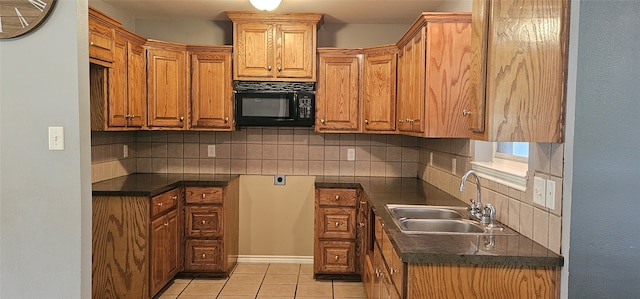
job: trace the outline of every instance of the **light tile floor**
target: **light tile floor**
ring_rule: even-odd
[[[188,279],[181,278],[175,279],[165,291],[156,296],[157,299],[280,299],[365,299],[364,287],[361,282],[319,281],[313,280],[313,264],[245,263],[239,263],[232,272],[229,278],[225,279],[200,278]]]

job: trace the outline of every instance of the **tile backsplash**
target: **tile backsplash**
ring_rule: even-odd
[[[146,173],[192,173],[247,174],[324,175],[400,177],[417,177],[418,169],[418,138],[398,135],[344,134],[317,134],[310,128],[279,128],[253,127],[231,132],[160,131],[116,132],[92,132],[92,181],[95,182],[135,172]],[[354,160],[348,160],[348,149],[355,151]],[[214,146],[215,157],[209,157],[209,146]],[[125,144],[128,148],[129,155],[126,159],[123,155]]]
[[[467,139],[428,139],[397,135],[343,134],[322,134],[314,132],[312,128],[286,128],[252,127],[233,132],[159,131],[115,132],[92,132],[92,181],[96,182],[132,173],[179,173],[323,175],[399,177],[418,177],[466,202],[475,196],[475,184],[470,180],[464,193],[459,190],[461,176],[471,167],[471,141]],[[537,143],[533,148],[526,192],[481,178],[483,203],[492,203],[496,208],[498,220],[556,253],[561,253],[561,223],[563,155],[564,144]],[[551,209],[534,205],[532,187],[534,175],[556,181],[556,206]],[[349,161],[347,151],[353,148],[356,158]],[[215,146],[215,157],[209,157],[209,146]],[[125,158],[125,146],[128,154]]]

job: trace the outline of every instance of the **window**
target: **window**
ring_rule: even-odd
[[[526,187],[529,156],[529,143],[525,142],[488,142],[474,141],[474,153],[472,167],[480,176],[492,181],[517,189],[521,191],[525,191]]]

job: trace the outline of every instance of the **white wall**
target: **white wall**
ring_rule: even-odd
[[[87,30],[87,1],[59,0],[50,17],[38,30],[25,36],[0,42],[0,298],[90,298],[91,280],[91,211],[90,154]],[[63,126],[65,130],[65,151],[48,151],[47,142],[48,126]]]

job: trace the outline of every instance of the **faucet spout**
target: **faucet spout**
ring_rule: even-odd
[[[465,183],[469,175],[473,175],[477,188],[477,198],[475,204],[479,208],[483,207],[482,206],[481,197],[481,186],[479,178],[477,174],[474,170],[468,170],[464,175],[461,180],[460,189],[458,189],[462,192],[465,191]]]

